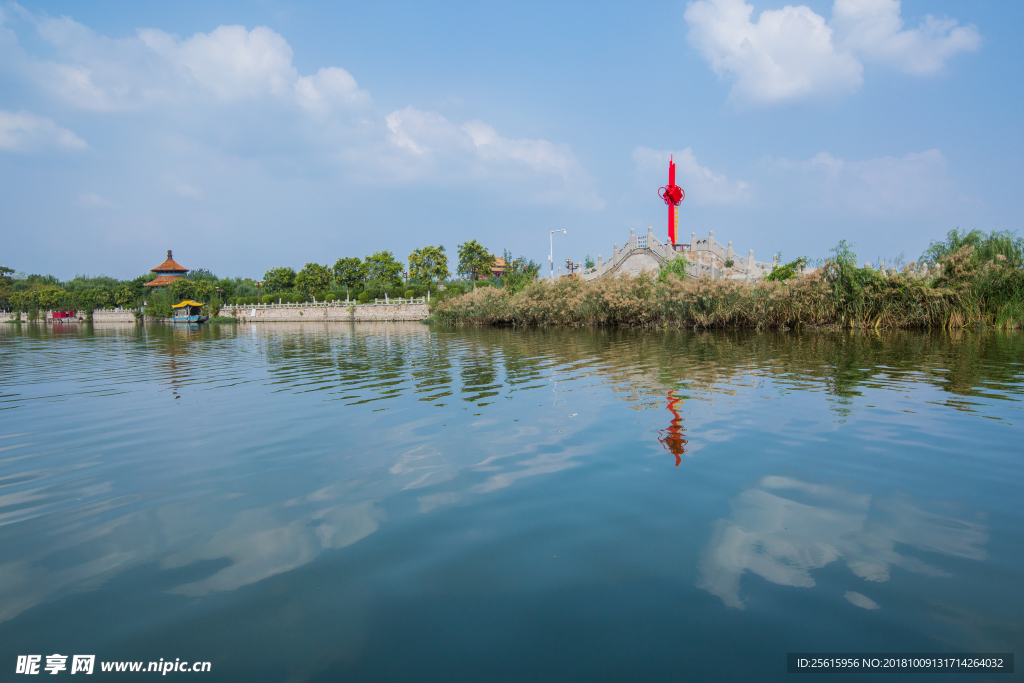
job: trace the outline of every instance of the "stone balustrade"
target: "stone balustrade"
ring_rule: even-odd
[[[423,297],[416,300],[403,299],[399,300],[391,300],[387,303],[363,304],[336,302],[325,304],[271,304],[235,305],[222,308],[219,315],[235,317],[240,323],[249,322],[284,322],[327,321],[348,322],[371,321],[410,321],[423,320],[429,317],[428,307]]]
[[[657,270],[660,264],[666,260],[682,256],[689,260],[688,275],[692,277],[731,278],[751,281],[762,279],[778,264],[774,259],[772,263],[755,261],[752,249],[747,257],[735,255],[731,240],[726,247],[716,242],[712,230],[707,238],[698,239],[692,232],[690,243],[673,245],[661,242],[653,235],[653,229],[649,227],[646,235],[636,235],[632,228],[629,241],[620,247],[617,243],[613,244],[612,257],[606,261],[598,254],[595,267],[582,271],[581,276],[587,282],[604,276],[627,273],[634,276],[643,271]],[[733,260],[733,266],[727,269],[725,262]]]
[[[290,322],[323,321],[353,322],[366,321],[417,321],[429,318],[429,309],[423,297],[416,299],[390,299],[388,303],[364,304],[337,302],[315,304],[261,304],[224,306],[220,312],[220,316],[233,317],[240,322]],[[136,322],[135,313],[131,310],[95,310],[93,314],[93,324]],[[86,313],[79,311],[76,317],[65,323],[60,319],[54,322],[51,311],[38,321],[50,324],[82,324]],[[0,313],[0,322],[15,320],[15,313]],[[162,322],[162,319],[145,318],[145,322]],[[22,312],[20,319],[27,322],[27,315]]]

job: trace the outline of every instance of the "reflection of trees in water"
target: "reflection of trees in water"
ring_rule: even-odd
[[[886,582],[893,566],[928,576],[947,577],[951,575],[942,569],[896,549],[900,545],[931,553],[978,560],[986,559],[987,529],[981,524],[929,512],[900,497],[876,498],[867,494],[852,494],[835,487],[811,484],[784,477],[768,476],[732,501],[733,519],[718,521],[702,555],[697,586],[721,598],[726,606],[742,609],[745,603],[740,596],[740,578],[747,570],[779,585],[810,588],[817,584],[810,571],[843,559],[853,574],[868,582]],[[875,603],[854,592],[852,602],[861,606]]]
[[[468,402],[476,403],[480,408],[494,402],[484,400],[498,396],[503,385],[498,379],[498,372],[502,362],[498,350],[490,346],[478,345],[473,345],[468,348],[464,348],[459,358],[462,400]]]
[[[888,389],[909,383],[930,385],[950,394],[947,405],[961,410],[975,410],[974,398],[1005,398],[1005,394],[1020,394],[1024,335],[1002,331],[877,331],[760,332],[744,330],[689,332],[591,328],[578,330],[555,328],[520,329],[477,327],[437,330],[418,324],[343,325],[307,324],[261,325],[253,332],[245,326],[81,325],[59,330],[62,335],[125,343],[103,346],[126,355],[140,352],[167,359],[174,367],[149,366],[156,374],[173,376],[186,383],[213,373],[221,375],[231,366],[250,366],[246,355],[254,350],[263,356],[272,382],[285,391],[324,390],[355,402],[385,398],[408,392],[423,393],[422,400],[435,401],[456,393],[475,403],[546,384],[552,372],[568,378],[591,376],[640,410],[664,407],[666,392],[674,390],[691,396],[696,392],[730,395],[770,377],[777,391],[822,390],[832,397],[834,411],[848,413],[865,388]],[[55,335],[43,325],[3,326],[0,338],[23,337],[34,340]],[[249,334],[258,344],[225,346],[219,342]],[[76,363],[75,357],[62,359],[65,368]]]
[[[1022,369],[1017,360],[1024,355],[1024,336],[1018,332],[862,331],[761,332],[740,330],[692,332],[666,330],[660,332],[594,328],[578,330],[554,329],[460,328],[453,334],[462,340],[500,349],[500,357],[519,376],[543,376],[552,366],[594,374],[625,400],[651,409],[664,404],[661,398],[666,391],[683,388],[730,395],[736,388],[754,386],[760,376],[769,376],[781,391],[821,388],[835,398],[834,409],[841,413],[850,411],[851,399],[862,394],[863,388],[886,389],[905,383],[925,383],[959,397],[998,397],[1002,394],[1021,394]],[[973,403],[952,398],[946,403],[953,407],[971,409]]]
[[[429,339],[428,335],[402,328],[389,330],[374,327],[372,332],[361,332],[348,326],[338,329],[324,325],[276,334],[271,329],[265,335],[268,341],[265,353],[272,381],[282,385],[281,390],[325,390],[337,395],[339,389],[342,395],[333,398],[360,403],[392,397],[401,393],[411,365],[409,357],[412,352]]]
[[[452,395],[451,386],[453,381],[451,355],[445,345],[434,336],[424,337],[426,343],[418,344],[412,351],[410,373],[413,383],[414,393],[426,394],[418,399],[427,402],[439,401]]]

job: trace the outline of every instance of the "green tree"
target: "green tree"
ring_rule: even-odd
[[[337,284],[345,286],[347,296],[350,288],[362,282],[366,275],[365,267],[361,260],[357,257],[344,257],[338,259],[333,267],[334,278]]]
[[[219,280],[215,284],[215,288],[220,288],[223,292],[222,297],[231,297],[235,295],[235,281],[230,278],[224,278]]]
[[[584,260],[584,269],[588,270],[593,268],[597,265],[589,253],[588,253]]]
[[[208,280],[202,280],[195,282],[191,298],[201,303],[206,303],[211,301],[216,298],[216,295],[213,284]]]
[[[26,283],[31,284],[36,284],[48,286],[58,286],[61,284],[55,275],[32,274],[27,276]],[[100,282],[94,285],[96,287],[101,287],[117,281],[105,276],[99,276]]]
[[[296,275],[295,271],[289,267],[277,267],[266,271],[263,278],[264,288],[265,293],[276,293],[289,291],[294,288]]]
[[[95,307],[96,309],[95,290],[84,290],[77,293],[77,306],[74,307],[81,310],[88,316],[90,315]]]
[[[135,300],[144,299],[147,294],[150,290],[150,288],[145,287],[145,284],[153,279],[152,274],[144,274],[124,283],[131,288],[134,293]]]
[[[475,289],[476,280],[481,277],[487,277],[490,273],[490,267],[495,263],[495,257],[491,254],[480,244],[475,239],[458,245],[458,273],[467,276],[471,277]]]
[[[195,281],[199,281],[204,280],[209,281],[212,283],[216,283],[218,279],[216,275],[211,271],[207,269],[197,268],[199,269],[192,269],[185,277],[190,280]]]
[[[45,310],[54,310],[59,302],[64,298],[64,294],[63,290],[53,287],[48,287],[36,291],[36,301],[39,308]]]
[[[297,275],[295,279],[295,285],[298,290],[305,294],[323,299],[324,293],[330,289],[332,278],[332,272],[328,267],[314,263],[306,263],[304,267]]]
[[[185,278],[176,278],[170,284],[168,288],[172,296],[176,303],[182,301],[196,298],[196,293],[197,283]]]
[[[433,280],[446,280],[450,275],[444,245],[436,247],[428,246],[415,250],[409,257],[410,277],[427,281],[427,291],[430,292],[430,285]]]
[[[123,308],[129,307],[136,299],[135,293],[130,285],[131,284],[124,284],[117,289],[114,294],[114,300],[117,305]]]
[[[669,275],[674,275],[683,281],[687,276],[687,269],[690,265],[688,260],[684,256],[678,255],[674,257],[663,261],[659,265],[658,281],[664,282]]]
[[[257,290],[255,286],[255,281],[249,278],[242,278],[236,277],[234,280],[234,297],[257,297]]]
[[[513,259],[511,251],[505,250],[503,257],[506,263],[506,271],[502,278],[504,288],[511,294],[517,293],[536,280],[542,264],[535,263],[532,259],[528,260],[524,257]]]
[[[393,286],[401,283],[402,264],[395,260],[391,252],[381,251],[365,258],[364,263],[367,280],[381,287]]]
[[[765,281],[774,281],[783,282],[795,278],[799,272],[803,270],[807,265],[807,261],[806,257],[801,257],[789,263],[782,265],[776,265],[769,274],[765,277]]]
[[[978,262],[997,260],[1001,256],[1010,263],[1018,267],[1024,262],[1024,239],[1017,235],[1015,231],[994,231],[988,234],[976,229],[969,232],[962,232],[957,229],[947,232],[947,240],[932,242],[929,247],[921,256],[921,261],[941,261],[966,246],[972,246],[971,258]]]
[[[0,285],[9,286],[13,283],[13,279],[10,274],[16,273],[14,269],[4,266],[0,266]]]

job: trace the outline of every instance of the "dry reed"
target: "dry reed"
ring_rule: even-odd
[[[981,325],[1015,329],[1024,326],[1024,275],[1019,264],[997,259],[983,263],[974,258],[972,246],[965,246],[943,259],[941,273],[927,278],[912,270],[885,273],[855,266],[850,259],[832,259],[816,273],[784,282],[761,282],[751,285],[740,281],[678,278],[674,275],[658,278],[646,272],[634,277],[609,277],[586,283],[576,277],[534,282],[515,295],[500,289],[485,289],[440,302],[434,309],[434,321],[445,324],[539,325],[728,328],[792,328],[797,326],[851,328],[958,328]]]

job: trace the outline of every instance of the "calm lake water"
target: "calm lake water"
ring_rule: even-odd
[[[3,325],[0,334],[0,679],[12,679],[19,654],[95,654],[100,678],[132,679],[129,674],[101,674],[99,661],[209,660],[207,681],[568,681],[786,680],[786,652],[1024,652],[1024,447],[1024,336],[1016,333],[677,332],[441,329],[413,324],[204,327]],[[1014,675],[926,674],[928,680],[1010,680]],[[921,674],[889,675],[886,680],[921,680]]]

